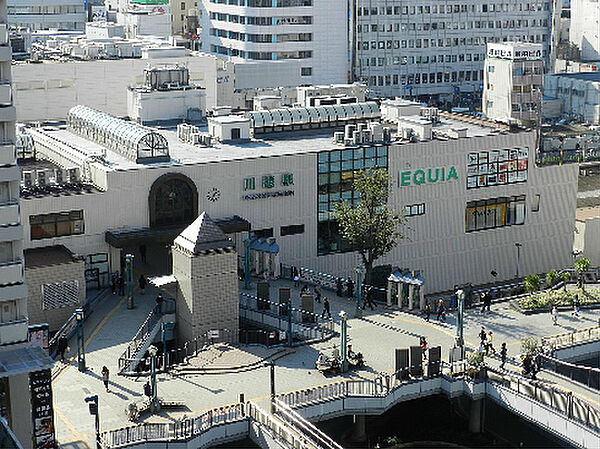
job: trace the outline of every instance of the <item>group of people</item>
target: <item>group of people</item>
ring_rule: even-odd
[[[445,322],[446,316],[446,309],[444,304],[443,299],[439,299],[436,306],[436,320]],[[431,306],[428,301],[425,305],[423,313],[427,322],[429,323],[432,312]]]
[[[116,272],[112,274],[111,281],[111,290],[113,295],[118,294],[123,297],[124,293],[125,283],[123,276]],[[138,284],[141,295],[145,295],[145,291],[148,282],[144,274],[140,274],[138,280]]]

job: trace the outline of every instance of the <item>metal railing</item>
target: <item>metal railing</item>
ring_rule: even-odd
[[[157,324],[160,321],[162,314],[160,305],[156,305],[148,315],[127,347],[120,357],[118,362],[119,372],[124,372],[131,363],[136,360],[139,355],[137,353],[139,349],[147,339],[151,331]]]
[[[224,424],[246,420],[245,404],[239,403],[221,407],[217,407],[204,412],[198,416],[174,422],[156,423],[142,423],[135,425],[103,432],[100,435],[100,441],[103,449],[113,449],[151,441],[158,442],[189,440],[200,435],[214,427]]]
[[[574,330],[574,331],[564,333],[553,336],[543,338],[544,343],[554,350],[574,345],[591,341],[600,340],[600,325],[587,328]]]
[[[544,354],[540,354],[540,358],[542,362],[542,367],[548,369],[577,382],[596,390],[600,390],[600,369],[572,363],[566,362]]]

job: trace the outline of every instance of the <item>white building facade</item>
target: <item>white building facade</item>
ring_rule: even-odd
[[[571,14],[569,36],[571,43],[576,45],[581,50],[581,59],[588,61],[596,61],[600,60],[600,6],[597,0],[571,0]]]
[[[201,43],[203,51],[245,60],[264,61],[279,60],[295,62],[303,84],[318,84],[345,83],[348,78],[348,7],[346,1],[314,0],[238,0],[225,3],[212,0],[202,0],[199,5],[200,11]]]
[[[87,139],[84,125],[79,131],[30,129],[39,155],[64,165],[79,163],[83,178],[97,189],[84,194],[32,197],[24,200],[22,210],[27,248],[60,243],[91,261],[98,257],[110,261],[111,270],[118,269],[121,255],[151,242],[168,242],[174,228],[191,222],[202,210],[223,223],[246,221],[248,227],[226,230],[240,248],[249,228],[256,236],[276,239],[280,249],[280,262],[346,277],[352,276],[359,259],[342,241],[332,215],[337,200],[354,200],[351,189],[353,172],[365,168],[387,168],[392,176],[390,206],[407,214],[406,238],[379,262],[419,271],[426,280],[426,293],[440,292],[463,282],[484,283],[492,280],[490,272],[497,271],[499,279],[511,279],[515,274],[515,242],[522,243],[520,273],[543,272],[571,264],[577,184],[577,167],[573,165],[536,167],[534,131],[507,132],[509,127],[481,121],[470,122],[451,115],[441,115],[439,123],[429,125],[430,140],[416,141],[385,137],[387,131],[374,124],[380,135],[375,141],[334,143],[331,129],[320,134],[296,132],[290,137],[271,138],[261,131],[291,127],[278,124],[283,110],[248,112],[255,140],[246,138],[244,121],[222,120],[217,123],[231,127],[223,143],[214,141],[207,146],[186,144],[171,131],[150,131],[161,135],[144,141],[161,142],[150,164],[114,144],[101,144]],[[79,224],[61,235],[41,233],[37,224],[39,215],[71,214]],[[349,105],[319,107],[325,110],[360,111],[365,120],[379,115],[374,102]],[[418,118],[404,118],[399,135],[411,135],[410,124]],[[164,246],[154,246],[147,253],[164,251]],[[299,110],[291,114],[297,118],[304,113]]]
[[[484,88],[482,102],[483,112],[488,119],[507,121],[515,120],[521,123],[537,122],[540,117],[542,96],[544,65],[542,57],[543,46],[539,44],[513,43],[506,43],[502,44],[488,44],[484,70]]]
[[[550,56],[550,42],[559,37],[553,33],[553,20],[558,20],[553,14],[560,16],[560,2],[552,0],[535,3],[525,3],[513,0],[502,3],[484,3],[474,0],[441,3],[434,1],[426,1],[418,4],[408,1],[370,0],[355,0],[354,16],[357,26],[352,45],[355,58],[354,76],[356,80],[366,83],[373,97],[396,97],[417,98],[422,101],[452,100],[458,106],[458,98],[478,98],[483,88],[483,67],[487,43],[500,43],[506,41],[519,41],[541,44],[543,57],[548,60]]]
[[[84,0],[8,0],[8,21],[11,26],[19,26],[28,28],[33,31],[49,29],[74,30],[84,31],[87,13]]]
[[[553,117],[560,116],[561,113],[573,118],[596,125],[600,124],[600,72],[587,72],[583,73],[558,73],[545,75],[544,80],[544,95],[549,98],[558,100],[560,105],[559,114]]]

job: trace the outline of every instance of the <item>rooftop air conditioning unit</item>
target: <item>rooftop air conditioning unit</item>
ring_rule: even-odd
[[[73,167],[75,168],[70,168],[66,171],[68,171],[68,179],[69,183],[78,183],[80,180],[80,169],[77,167]]]
[[[343,143],[344,141],[344,132],[334,132],[334,142],[337,143]]]
[[[36,177],[37,185],[40,186],[44,186],[48,184],[49,180],[45,169],[41,169],[36,171]]]
[[[402,139],[405,140],[409,140],[411,139],[413,135],[413,131],[412,128],[409,128],[406,127],[402,128]]]
[[[33,185],[34,173],[33,171],[23,171],[22,174],[22,178],[21,182],[24,187],[30,187]]]
[[[63,184],[67,182],[68,180],[68,174],[65,170],[61,168],[57,168],[56,170],[55,168],[55,182],[58,184]]]

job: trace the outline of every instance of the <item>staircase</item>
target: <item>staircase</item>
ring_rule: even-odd
[[[161,310],[161,306],[157,305],[149,314],[125,350],[119,358],[118,364],[119,370],[119,374],[124,375],[132,375],[136,374],[136,369],[143,356],[154,340],[161,328],[163,314]]]

